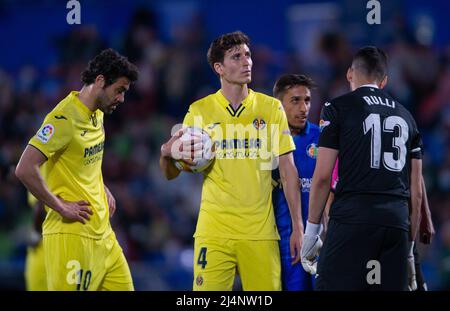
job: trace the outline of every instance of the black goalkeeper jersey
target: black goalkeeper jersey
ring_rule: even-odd
[[[411,158],[420,159],[422,154],[422,141],[415,122],[410,113],[400,104],[385,92],[373,86],[364,86],[324,104],[321,114],[319,147],[325,147],[339,150],[339,181],[336,188],[335,199],[329,216],[341,221],[351,223],[367,223],[398,227],[408,230],[408,199],[410,195],[409,184]]]

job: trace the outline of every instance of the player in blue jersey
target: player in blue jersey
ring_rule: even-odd
[[[315,167],[316,161],[318,139],[320,131],[318,126],[308,121],[308,115],[310,110],[311,100],[311,89],[315,87],[314,81],[304,75],[288,74],[279,78],[275,84],[273,91],[275,97],[281,101],[286,113],[290,130],[293,137],[296,148],[294,152],[294,160],[300,180],[301,186],[301,200],[303,225],[306,226],[305,222],[308,218],[309,193],[311,182]],[[291,255],[290,242],[290,238],[292,231],[292,222],[287,202],[283,192],[278,170],[273,173],[274,184],[273,197],[273,203],[275,211],[276,222],[280,236],[280,251],[282,270],[282,284],[283,290],[295,291],[308,290],[313,290],[313,276],[306,272],[299,261],[295,261]]]

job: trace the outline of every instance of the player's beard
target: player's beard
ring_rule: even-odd
[[[112,114],[112,113],[114,109],[112,109],[112,102],[109,98],[105,90],[104,92],[104,89],[97,99],[97,105],[98,109],[99,109],[106,114]]]
[[[291,133],[294,135],[294,133],[299,133],[305,128],[306,124],[306,123],[302,126],[295,126],[290,123],[288,125]]]

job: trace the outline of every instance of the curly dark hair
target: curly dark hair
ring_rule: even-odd
[[[207,55],[207,59],[209,64],[212,68],[215,73],[214,64],[218,62],[223,63],[225,52],[237,45],[245,44],[250,47],[250,40],[247,35],[240,31],[236,31],[234,32],[225,34],[215,39],[211,44],[208,50]]]
[[[138,79],[138,70],[136,66],[129,62],[127,58],[121,55],[116,51],[110,48],[103,51],[92,59],[88,64],[85,70],[82,72],[81,77],[82,82],[86,85],[94,83],[97,76],[102,74],[105,78],[105,87],[106,87],[112,84],[121,77],[127,77],[132,83]]]
[[[275,84],[273,90],[273,96],[281,100],[287,90],[291,88],[299,85],[304,86],[310,90],[317,87],[316,83],[310,78],[304,75],[292,74],[285,74],[278,79]]]

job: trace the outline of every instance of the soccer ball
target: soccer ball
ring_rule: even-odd
[[[188,127],[185,133],[180,137],[181,141],[190,141],[194,136],[201,136],[202,140],[202,152],[201,156],[193,158],[194,165],[189,165],[181,160],[175,160],[175,166],[179,169],[187,172],[196,173],[201,172],[205,170],[210,166],[213,161],[215,156],[213,143],[210,136],[207,132],[199,128],[193,127]]]

